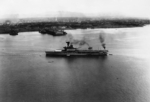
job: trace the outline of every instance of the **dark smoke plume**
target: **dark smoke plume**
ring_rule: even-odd
[[[104,41],[105,41],[105,33],[103,32],[101,32],[99,36],[99,39],[101,44],[104,49],[106,48],[106,45]]]
[[[82,39],[76,39],[70,34],[68,34],[67,38],[68,38],[67,42],[68,40],[71,44],[76,45],[80,46],[78,47],[80,48],[85,45],[88,45],[86,46],[90,47],[88,43],[87,44],[87,40],[84,36]]]

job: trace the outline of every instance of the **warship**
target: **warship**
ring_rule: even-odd
[[[89,47],[88,50],[79,50],[79,49],[74,47],[73,44],[69,43],[71,42],[66,42],[67,44],[68,45],[63,48],[65,49],[59,50],[49,51],[45,51],[47,57],[48,56],[107,56],[108,50],[105,50],[105,47],[104,50],[93,50],[92,47]]]

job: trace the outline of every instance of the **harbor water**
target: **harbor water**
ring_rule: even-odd
[[[150,100],[150,33],[150,26],[144,26],[146,27],[128,28],[121,28],[105,29],[67,30],[68,35],[64,36],[59,36],[43,35],[37,32],[26,32],[20,33],[16,36],[5,35],[1,34],[0,37],[0,102],[149,102]],[[61,49],[66,45],[66,41],[72,40],[79,41],[85,40],[86,44],[75,43],[75,47],[77,47],[80,49],[87,49],[90,45],[94,49],[103,49],[101,42],[100,35],[104,36],[103,37],[103,43],[105,43],[107,51],[109,50],[108,56],[104,57],[45,57],[45,51],[50,50]]]

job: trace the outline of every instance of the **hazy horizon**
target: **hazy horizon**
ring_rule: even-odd
[[[81,16],[102,17],[126,17],[147,18],[150,18],[150,13],[146,12],[150,9],[150,5],[149,7],[150,2],[147,0],[123,0],[79,0],[43,0],[45,1],[39,0],[0,0],[0,19],[7,18],[23,18],[42,17],[54,17],[59,15],[60,17],[61,13],[63,13],[68,12],[73,14],[74,13],[79,13],[77,14]]]

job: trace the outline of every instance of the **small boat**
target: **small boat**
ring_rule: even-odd
[[[67,34],[65,31],[61,30],[56,30],[45,28],[46,29],[42,29],[38,31],[42,34],[47,34],[55,36],[62,36]]]

